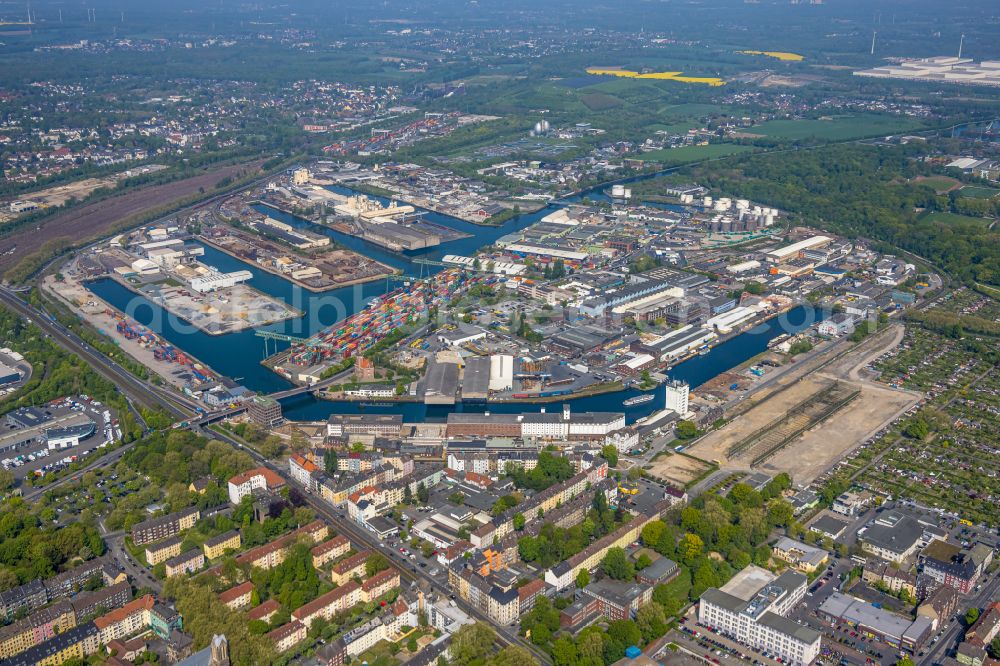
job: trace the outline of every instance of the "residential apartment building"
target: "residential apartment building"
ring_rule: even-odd
[[[100,649],[101,642],[101,634],[93,621],[82,625],[78,625],[56,635],[50,639],[12,657],[4,662],[4,666],[60,666],[67,661],[73,659],[83,659],[95,653]]]
[[[526,501],[473,531],[470,537],[472,544],[480,548],[493,544],[495,539],[499,541],[514,531],[513,520],[515,515],[520,514],[524,517],[527,525],[538,519],[539,511],[543,515],[572,500],[592,486],[607,478],[608,465],[603,460],[601,463],[590,468],[561,483],[550,487],[537,493]]]
[[[400,580],[399,571],[391,567],[373,575],[362,583],[362,601],[369,602],[376,599],[396,588],[399,587]]]
[[[170,559],[165,562],[165,574],[167,578],[178,575],[200,571],[204,567],[205,559],[203,552],[196,549],[192,549]]]
[[[307,537],[315,543],[328,537],[329,529],[322,521],[317,520],[269,543],[247,551],[239,555],[235,558],[238,565],[246,564],[250,566],[265,569],[271,569],[283,562],[289,548],[301,537]]]
[[[101,610],[106,612],[123,606],[132,599],[132,589],[130,584],[123,574],[123,580],[106,587],[90,592],[84,592],[75,596],[70,602],[78,622],[82,619],[90,616]]]
[[[299,621],[293,620],[266,634],[266,638],[274,644],[276,652],[282,653],[287,651],[306,638],[308,634],[308,630],[306,626]]]
[[[137,633],[149,627],[151,623],[150,616],[155,603],[155,598],[151,595],[145,595],[123,606],[95,619],[94,623],[100,633],[100,642],[106,644],[115,639],[124,639]]]
[[[939,583],[953,588],[962,594],[968,594],[976,585],[985,569],[992,562],[993,550],[986,545],[978,544],[967,550],[953,544],[938,540],[928,545],[920,555],[923,573]]]
[[[222,556],[229,550],[236,550],[240,548],[241,544],[241,533],[237,530],[230,530],[230,531],[209,539],[203,545],[203,551],[206,559],[215,559]]]
[[[330,575],[331,581],[336,584],[341,585],[354,578],[363,578],[365,574],[366,560],[372,553],[369,551],[361,551],[335,564],[331,570]]]
[[[218,596],[219,600],[232,610],[239,610],[250,607],[254,588],[252,581],[247,581],[221,592]]]
[[[804,666],[813,662],[819,655],[821,634],[812,629],[789,620],[786,616],[804,597],[808,579],[799,572],[787,571],[778,576],[752,564],[742,571],[721,588],[710,588],[702,594],[698,608],[698,621],[702,624],[715,627],[730,635],[743,644],[775,654],[793,666]]]
[[[344,645],[348,656],[355,657],[363,653],[381,641],[389,641],[400,632],[400,623],[398,618],[390,609],[382,614],[359,626],[352,629],[343,635],[340,640]]]
[[[41,609],[22,619],[0,628],[0,659],[7,659],[32,648],[76,626],[77,617],[69,601],[61,600],[51,606]]]
[[[319,569],[328,563],[336,560],[349,552],[351,548],[351,543],[344,535],[338,535],[312,548],[311,553],[313,560],[313,568]]]
[[[917,578],[913,574],[902,571],[886,562],[880,562],[865,565],[862,576],[863,581],[873,586],[879,585],[883,586],[891,592],[898,593],[905,590],[913,599],[917,599]]]
[[[353,580],[349,580],[344,584],[293,611],[292,619],[301,622],[308,629],[315,618],[322,617],[327,620],[335,615],[348,609],[355,605],[361,599],[361,586]]]
[[[317,465],[303,456],[295,454],[289,458],[289,472],[292,479],[301,485],[311,490],[313,483],[313,474],[320,471]]]
[[[658,514],[654,516],[642,515],[637,516],[614,532],[599,539],[580,552],[566,560],[556,564],[545,573],[545,582],[555,587],[557,591],[565,589],[573,583],[579,571],[583,569],[590,571],[597,567],[609,549],[615,547],[623,547],[636,540],[644,526],[651,521],[659,518]]]
[[[175,536],[192,527],[200,518],[200,512],[195,506],[180,511],[160,517],[152,518],[134,525],[131,531],[132,540],[135,545],[143,545]]]
[[[251,495],[256,490],[264,490],[273,492],[278,490],[285,485],[284,479],[275,472],[266,467],[261,466],[236,475],[229,479],[228,484],[229,497],[232,504],[238,505],[244,497]]]
[[[826,564],[829,559],[829,554],[825,550],[782,536],[772,547],[772,556],[789,564],[797,570],[807,574],[815,571]]]
[[[147,545],[145,551],[146,562],[151,566],[154,566],[180,554],[183,538],[179,536],[175,536],[168,539]]]

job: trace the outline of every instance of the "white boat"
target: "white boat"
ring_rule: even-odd
[[[628,399],[623,402],[623,406],[632,406],[645,403],[653,400],[655,396],[652,394],[642,394]]]

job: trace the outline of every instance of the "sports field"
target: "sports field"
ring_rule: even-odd
[[[926,177],[922,176],[914,179],[913,182],[917,184],[931,187],[939,194],[945,193],[953,189],[961,183],[958,180],[947,176],[932,176]]]

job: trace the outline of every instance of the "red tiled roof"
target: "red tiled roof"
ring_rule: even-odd
[[[271,542],[247,551],[235,558],[238,564],[254,562],[262,558],[270,553],[287,547],[300,536],[313,533],[325,525],[319,519]]]
[[[119,622],[134,614],[143,610],[151,610],[155,602],[154,596],[148,594],[132,601],[120,608],[111,611],[95,619],[94,622],[98,629],[102,630]]]
[[[304,625],[296,620],[291,621],[277,628],[266,634],[266,637],[273,642],[277,642],[305,629]]]
[[[544,587],[544,581],[540,579],[535,579],[517,589],[520,600],[524,600],[541,591]]]
[[[247,581],[221,592],[218,596],[221,601],[227,604],[235,600],[251,593],[254,588],[253,582]]]
[[[280,475],[266,467],[261,466],[236,475],[229,479],[229,483],[236,485],[241,485],[256,476],[263,476],[266,484],[270,488],[276,488],[285,485],[285,481]]]
[[[344,573],[353,569],[364,563],[367,558],[370,554],[368,551],[362,551],[341,561],[334,566],[333,571],[338,574]]]
[[[261,604],[247,612],[247,616],[249,620],[263,619],[265,617],[277,611],[280,607],[280,603],[273,599],[268,600],[261,603]]]
[[[359,586],[355,581],[349,581],[344,584],[293,611],[291,616],[296,619],[308,617],[312,616],[333,603],[337,600],[357,590]]]
[[[306,471],[311,473],[318,470],[318,467],[312,462],[308,460],[302,456],[296,454],[291,457],[291,460],[301,467]]]
[[[399,572],[394,568],[391,567],[374,575],[362,583],[362,589],[366,592],[378,587],[394,577],[398,578]]]
[[[350,542],[344,535],[338,535],[318,545],[311,549],[311,554],[315,556],[323,554],[336,549],[345,545],[349,546]]]

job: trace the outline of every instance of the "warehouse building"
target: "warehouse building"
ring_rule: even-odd
[[[461,398],[463,402],[486,402],[489,393],[491,374],[491,358],[484,356],[467,358],[462,384]]]

